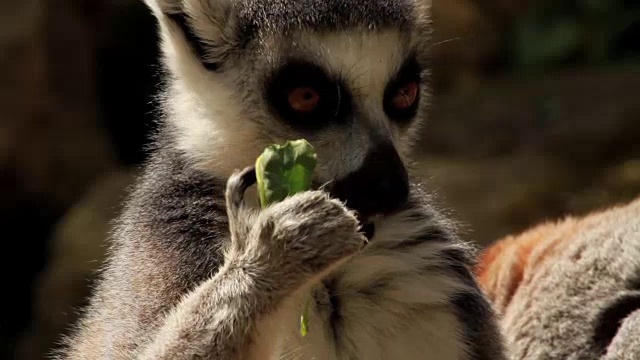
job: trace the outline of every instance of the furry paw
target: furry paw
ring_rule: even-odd
[[[265,245],[272,248],[271,252],[281,251],[280,256],[288,261],[293,266],[292,270],[313,274],[320,272],[326,268],[361,249],[365,241],[364,235],[359,232],[359,223],[354,213],[349,210],[338,200],[330,198],[327,193],[320,191],[306,191],[292,196],[268,208],[262,213],[258,224],[260,236],[255,237],[261,241],[266,241]]]
[[[243,258],[268,273],[270,277],[289,280],[295,288],[314,276],[320,275],[334,265],[354,254],[363,247],[367,239],[360,231],[359,222],[354,213],[346,208],[344,204],[338,200],[330,198],[325,191],[307,191],[296,194],[268,207],[255,216],[250,216],[251,224],[246,221],[246,209],[243,210],[242,193],[255,182],[255,174],[250,167],[230,177],[227,187],[227,202],[230,226],[237,224],[247,224],[247,230],[240,233],[236,232],[236,237],[245,236],[237,242],[242,242]]]

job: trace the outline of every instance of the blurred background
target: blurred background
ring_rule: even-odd
[[[437,195],[437,201],[462,223],[465,237],[482,245],[538,222],[628,201],[640,194],[640,2],[629,0],[432,0],[437,43],[434,47],[434,108],[418,149],[419,172]],[[0,359],[41,359],[74,320],[88,293],[94,271],[101,263],[110,220],[118,213],[122,198],[145,157],[144,149],[153,128],[152,97],[156,90],[157,48],[155,22],[140,0],[0,0],[0,220],[6,245],[1,262],[9,285],[3,287],[5,310],[0,317]]]

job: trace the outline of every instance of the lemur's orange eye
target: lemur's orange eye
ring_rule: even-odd
[[[398,110],[402,110],[409,109],[413,105],[417,98],[418,92],[418,86],[417,82],[409,82],[399,88],[392,100],[392,105]]]
[[[320,100],[320,96],[314,89],[307,87],[300,87],[293,90],[289,93],[288,100],[289,104],[294,111],[301,113],[305,113],[313,111],[318,105]]]
[[[314,64],[299,60],[292,60],[270,76],[264,89],[268,104],[273,114],[288,125],[298,130],[307,131],[314,129],[319,129],[333,123],[346,121],[350,104],[350,98],[346,94],[342,96],[343,84],[337,79],[333,78],[322,68]]]

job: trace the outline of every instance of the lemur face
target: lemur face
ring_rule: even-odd
[[[405,162],[412,138],[425,113],[428,100],[427,73],[428,22],[423,18],[427,12],[411,0],[390,2],[381,0],[312,0],[222,1],[185,0],[168,4],[147,0],[159,18],[162,28],[165,62],[171,74],[165,108],[177,133],[176,145],[203,168],[229,175],[232,171],[252,164],[266,145],[305,137],[318,152],[317,184],[326,186],[333,193],[362,214],[371,215],[391,211],[407,198],[408,182]]]

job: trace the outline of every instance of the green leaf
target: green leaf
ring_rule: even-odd
[[[289,141],[283,145],[272,145],[266,148],[256,161],[256,174],[258,191],[261,205],[264,208],[276,202],[281,201],[288,196],[310,189],[314,170],[317,163],[317,156],[312,146],[304,139]]]
[[[308,332],[308,316],[309,308],[311,301],[312,297],[309,297],[306,302],[304,308],[302,315],[301,313],[300,322],[300,333],[302,337],[306,336]]]
[[[308,323],[307,316],[306,312],[302,314],[301,313],[300,322],[300,333],[302,337],[306,337],[306,336],[308,333]]]
[[[255,167],[258,191],[261,206],[265,208],[272,204],[283,200],[288,196],[310,189],[314,170],[317,163],[317,155],[311,145],[303,139],[293,141],[289,141],[283,145],[272,145],[267,147],[257,159]],[[307,336],[308,328],[307,316],[310,299],[308,299],[300,319],[300,332],[303,337]]]

